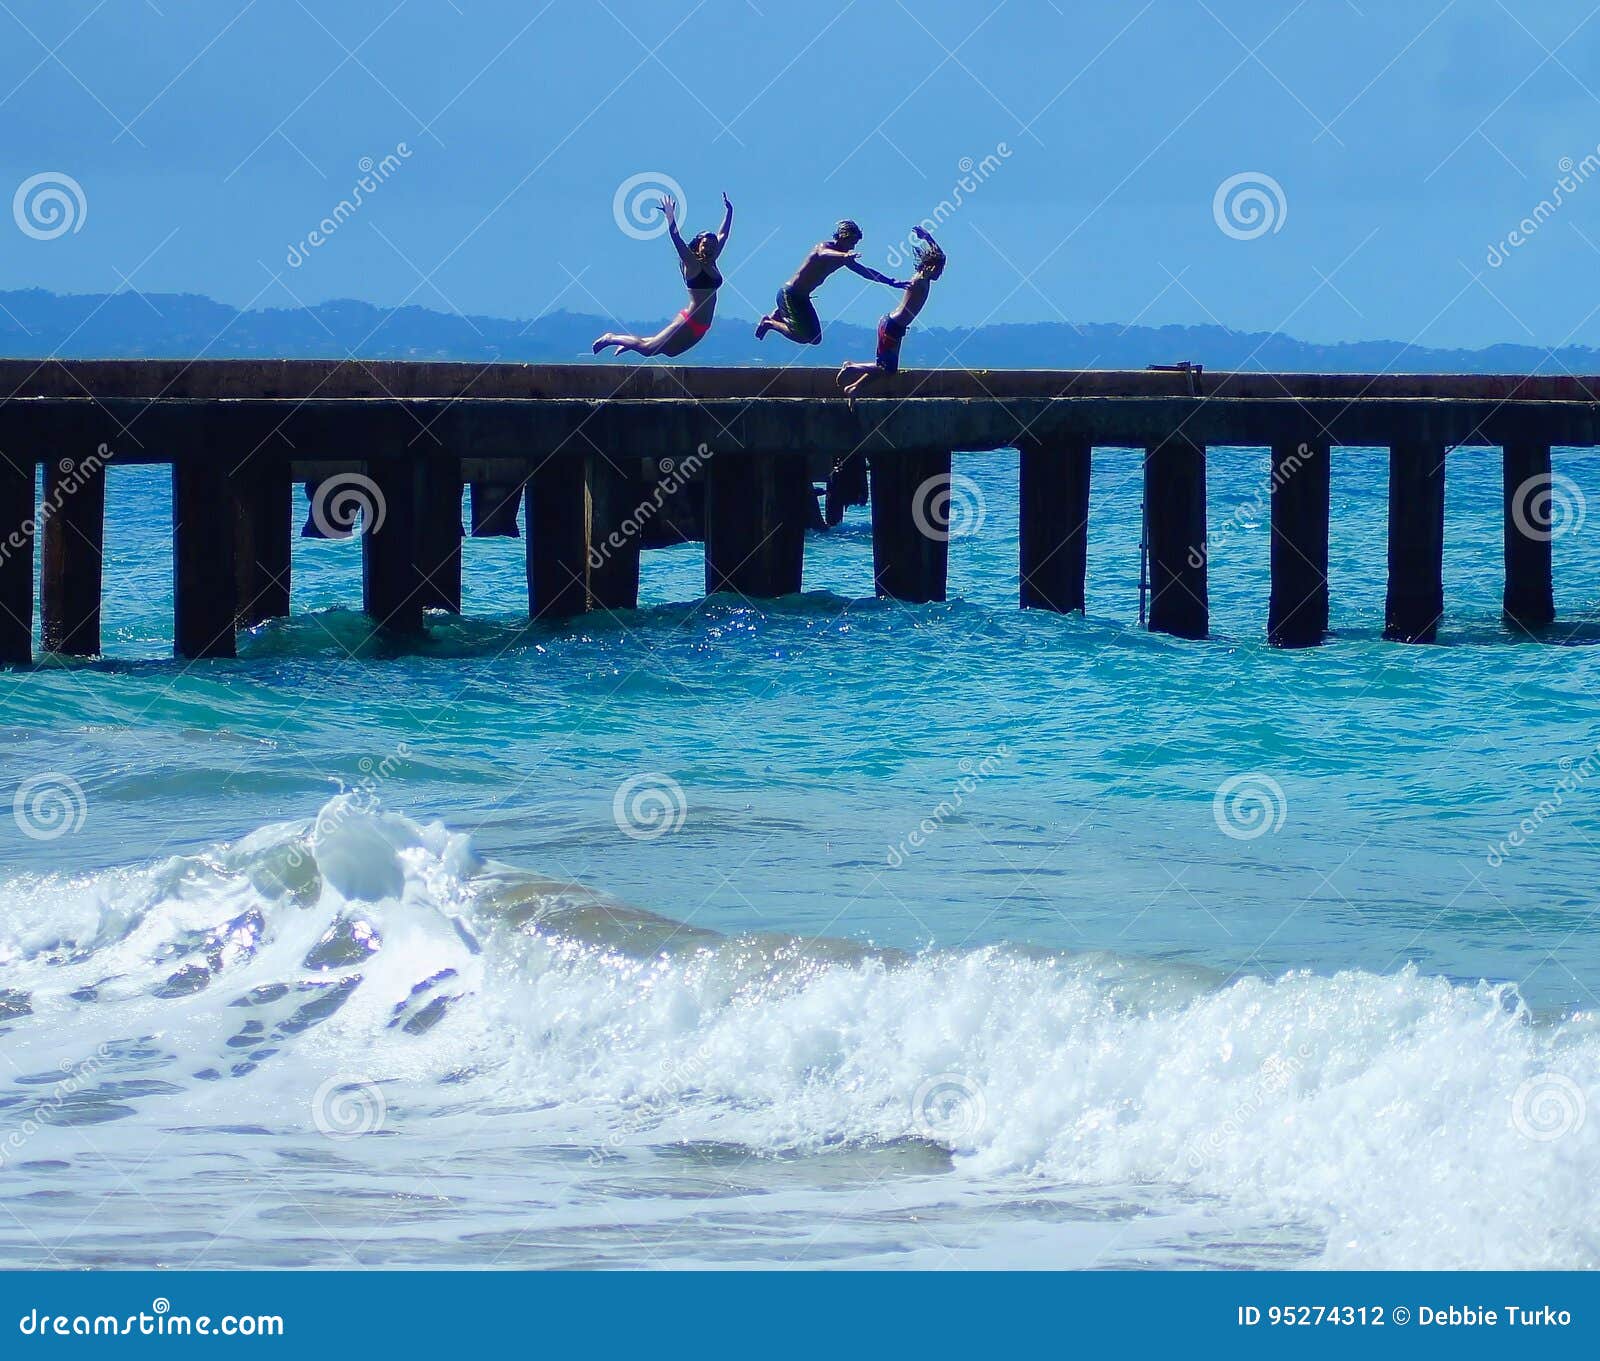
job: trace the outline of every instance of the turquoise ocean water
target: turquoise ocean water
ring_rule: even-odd
[[[957,456],[969,488],[951,550],[951,602],[918,608],[873,601],[866,512],[807,542],[805,595],[763,607],[701,599],[699,545],[646,553],[639,613],[530,627],[519,540],[468,541],[464,620],[431,617],[426,641],[403,649],[368,635],[356,543],[295,541],[294,616],[242,637],[239,662],[174,663],[166,471],[116,467],[109,473],[105,660],[0,675],[0,1263],[227,1265],[1589,1265],[1600,1263],[1600,940],[1595,921],[1600,840],[1600,517],[1570,516],[1555,543],[1559,636],[1527,643],[1501,629],[1499,459],[1466,449],[1449,461],[1445,630],[1435,648],[1381,642],[1387,485],[1382,451],[1335,451],[1331,582],[1335,638],[1316,651],[1268,650],[1266,451],[1210,453],[1212,640],[1180,643],[1137,628],[1139,460],[1131,451],[1096,454],[1087,618],[1016,610],[1016,456]],[[1591,455],[1557,453],[1576,488],[1600,487]]]

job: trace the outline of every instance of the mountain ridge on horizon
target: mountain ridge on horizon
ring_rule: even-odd
[[[530,320],[452,314],[413,305],[390,309],[353,299],[335,299],[308,307],[239,309],[198,294],[58,294],[41,288],[0,292],[0,358],[349,358],[558,363],[591,360],[592,338],[619,323],[591,314],[555,311]],[[1048,321],[968,327],[918,326],[906,343],[909,367],[1127,369],[1190,360],[1215,370],[1246,369],[1285,372],[1600,373],[1600,349],[1568,345],[1552,351],[1531,345],[1502,344],[1474,350],[1425,347],[1389,340],[1317,344],[1274,332],[1239,332],[1220,326],[1144,326]],[[850,358],[870,358],[876,341],[871,328],[844,322],[829,322],[821,345],[801,350],[778,339],[755,342],[752,321],[723,316],[689,360],[709,365],[836,365]],[[664,323],[658,319],[635,324],[646,334]]]

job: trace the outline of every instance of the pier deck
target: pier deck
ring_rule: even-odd
[[[1443,610],[1444,459],[1454,447],[1500,448],[1504,465],[1506,620],[1530,632],[1554,622],[1550,550],[1551,448],[1600,446],[1600,379],[1566,376],[1362,375],[1027,370],[906,372],[851,408],[826,370],[303,361],[44,361],[0,360],[0,663],[27,664],[33,657],[34,537],[42,540],[39,602],[43,648],[72,656],[98,653],[107,465],[160,463],[172,466],[176,652],[183,657],[233,656],[236,629],[289,613],[292,482],[307,482],[319,531],[346,532],[360,507],[365,609],[386,629],[417,630],[428,609],[460,610],[463,487],[471,487],[474,533],[511,533],[524,496],[530,613],[547,619],[636,606],[643,525],[686,486],[703,484],[707,589],[768,598],[799,590],[813,473],[853,454],[869,464],[877,593],[916,602],[944,598],[953,452],[1017,448],[1021,462],[1019,603],[1057,611],[1083,609],[1093,449],[1134,447],[1143,456],[1151,629],[1199,639],[1208,632],[1205,447],[1260,446],[1273,509],[1269,639],[1285,646],[1313,645],[1326,635],[1330,456],[1339,445],[1390,449],[1388,637],[1430,642]]]

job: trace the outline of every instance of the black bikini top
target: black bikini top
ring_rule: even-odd
[[[697,290],[716,290],[720,285],[721,280],[714,278],[707,269],[703,268],[701,272],[694,277],[686,279],[686,287],[692,291]]]

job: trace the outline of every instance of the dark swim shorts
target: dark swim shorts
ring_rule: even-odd
[[[909,328],[907,324],[896,322],[892,314],[887,314],[880,319],[877,334],[876,366],[886,374],[897,374],[899,367],[901,344]]]
[[[820,339],[822,331],[820,319],[809,296],[798,293],[786,285],[778,290],[776,297],[778,315],[785,320],[794,339],[801,343],[814,343]]]

